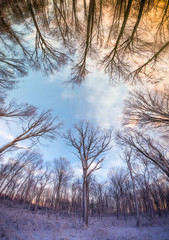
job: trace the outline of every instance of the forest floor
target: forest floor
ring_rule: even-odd
[[[82,219],[76,216],[66,216],[40,212],[40,211],[35,214],[26,210],[22,210],[21,208],[17,207],[3,206],[5,205],[0,204],[0,239],[5,240],[169,240],[169,219],[163,218],[156,218],[153,224],[147,219],[142,219],[142,223],[139,229],[135,225],[135,218],[128,218],[127,222],[122,219],[118,220],[114,217],[103,217],[102,219],[93,217],[89,217],[89,227],[86,229],[82,223]]]

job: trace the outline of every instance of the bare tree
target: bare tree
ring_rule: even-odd
[[[24,120],[28,119],[32,117],[32,115],[35,115],[36,113],[37,108],[34,106],[27,104],[18,104],[14,99],[10,101],[9,104],[2,103],[0,107],[0,119],[7,120],[19,119]]]
[[[106,181],[102,182],[101,183],[96,180],[94,176],[93,179],[90,179],[89,187],[90,193],[89,191],[90,201],[90,209],[91,215],[92,215],[97,212],[100,218],[102,218],[102,216],[104,213],[106,206],[105,208],[104,197],[105,188]]]
[[[53,73],[54,70],[58,70],[62,65],[66,64],[68,57],[62,50],[62,52],[55,46],[54,48],[53,45],[47,39],[40,29],[39,23],[37,20],[38,14],[36,17],[36,12],[35,5],[31,3],[33,2],[30,0],[28,0],[27,3],[28,8],[36,31],[35,49],[32,55],[31,60],[33,64],[31,64],[33,68],[38,69],[43,69],[45,73]],[[45,31],[49,30],[49,28],[48,24],[45,24]],[[44,15],[41,19],[47,20],[46,22],[49,22]],[[44,4],[43,9],[44,9],[46,4]]]
[[[73,212],[78,213],[80,210],[81,212],[82,206],[82,200],[83,202],[82,198],[83,200],[82,194],[83,190],[82,192],[82,184],[81,179],[77,179],[75,180],[74,180],[71,186],[71,197],[72,195],[71,204],[71,208]]]
[[[85,40],[81,45],[81,50],[82,54],[81,54],[79,62],[75,65],[73,69],[72,78],[70,81],[71,83],[80,84],[85,80],[86,76],[89,72],[87,69],[87,58],[88,54],[93,55],[91,54],[95,53],[94,47],[92,45],[93,31],[95,18],[96,8],[95,10],[96,6],[95,0],[91,1],[89,1],[88,13],[86,27],[85,31],[86,33]]]
[[[116,137],[117,143],[124,147],[127,147],[132,149],[134,154],[139,158],[147,158],[150,162],[150,163],[154,164],[165,173],[168,178],[169,176],[169,164],[168,153],[167,149],[166,149],[160,145],[159,141],[155,141],[153,138],[138,131],[133,129],[127,128],[125,131],[121,132],[120,131],[116,132]]]
[[[63,157],[58,158],[60,159],[54,159],[52,169],[52,175],[53,189],[53,193],[52,198],[51,209],[53,206],[53,201],[55,206],[55,210],[59,210],[60,206],[60,197],[62,188],[67,185],[69,181],[73,178],[73,174],[74,174],[69,161],[65,158]]]
[[[109,174],[111,187],[111,191],[115,200],[116,204],[116,215],[118,220],[120,214],[121,208],[124,216],[125,221],[126,219],[126,215],[127,201],[126,197],[128,190],[129,190],[127,185],[128,179],[128,174],[123,167],[118,169],[114,169],[110,170]]]
[[[36,212],[38,208],[39,202],[40,204],[41,197],[43,193],[48,182],[50,181],[51,173],[47,167],[45,170],[41,172],[39,181],[38,182],[37,192],[36,195],[36,199],[35,201],[36,203],[34,211]]]
[[[163,2],[148,0],[114,0],[110,1],[96,0],[84,1],[80,2],[73,0],[58,1],[54,0],[50,1],[43,0],[35,2],[31,0],[15,2],[11,0],[8,1],[2,1],[0,13],[0,31],[1,35],[0,40],[2,47],[0,53],[0,78],[3,82],[6,78],[6,86],[11,87],[13,83],[11,79],[27,74],[29,66],[37,69],[41,69],[48,73],[57,70],[69,60],[70,53],[77,53],[71,79],[67,81],[77,85],[84,81],[88,72],[88,57],[98,58],[97,65],[101,62],[105,70],[109,75],[112,82],[120,82],[121,76],[126,77],[122,80],[126,82],[136,81],[141,76],[149,77],[152,83],[153,70],[160,69],[161,56],[165,56],[169,46],[168,35],[168,18],[169,14],[168,1]],[[34,43],[34,48],[28,46],[25,36],[30,35],[35,30]],[[24,27],[16,30],[14,26],[16,24],[20,25],[24,22]],[[142,56],[143,62],[138,61],[138,55]],[[153,25],[153,31],[149,35],[149,30]],[[158,9],[159,15],[154,14]],[[57,42],[61,43],[59,49]],[[106,53],[102,54],[106,47]],[[147,33],[148,39],[144,38]],[[78,48],[75,48],[75,41]],[[114,79],[114,75],[119,77]]]
[[[28,200],[30,193],[32,187],[35,181],[37,173],[39,173],[42,169],[42,165],[43,161],[42,156],[39,152],[32,150],[34,151],[28,151],[29,154],[28,154],[27,158],[30,159],[30,164],[29,164],[25,167],[24,168],[24,174],[22,178],[17,182],[19,182],[19,186],[16,190],[15,188],[15,193],[13,194],[14,198],[23,200],[23,208]]]
[[[102,167],[99,165],[102,163],[104,159],[103,154],[110,150],[111,148],[110,144],[112,139],[112,130],[108,130],[103,132],[99,127],[93,127],[90,123],[86,122],[81,122],[79,123],[74,125],[74,131],[70,130],[65,134],[64,133],[64,138],[66,142],[69,146],[73,147],[75,151],[73,152],[81,162],[83,171],[83,221],[86,226],[88,226],[88,179],[91,174]]]
[[[36,151],[26,151],[22,152],[15,157],[9,160],[9,162],[3,165],[3,167],[1,171],[0,186],[0,193],[1,195],[17,176],[18,179],[18,176],[21,172],[22,176],[19,177],[22,178],[25,172],[25,169],[31,167],[31,171],[32,170],[38,166],[36,165],[41,163],[40,162],[39,160],[43,160],[42,159],[40,154],[35,152]]]
[[[48,139],[54,139],[58,133],[58,131],[62,124],[57,118],[52,117],[51,111],[49,110],[47,111],[42,113],[38,115],[36,113],[32,115],[30,119],[28,119],[26,127],[22,127],[22,133],[20,134],[10,142],[0,148],[0,153],[2,153],[5,151],[20,147],[16,144],[22,141],[29,140],[31,143],[31,147],[40,142],[41,138]]]
[[[135,179],[133,173],[133,168],[132,163],[133,165],[132,156],[132,150],[128,151],[127,150],[125,151],[124,152],[123,158],[127,165],[131,179],[132,183],[133,193],[135,202],[136,218],[136,226],[139,227],[140,227],[140,217],[138,205],[138,200],[136,188]]]
[[[154,90],[143,89],[141,90],[137,90],[130,92],[128,97],[125,101],[124,108],[124,123],[127,124],[138,125],[142,127],[146,126],[150,126],[156,128],[160,128],[164,127],[164,132],[168,131],[169,123],[169,89],[168,84],[167,86],[161,90],[156,89]]]

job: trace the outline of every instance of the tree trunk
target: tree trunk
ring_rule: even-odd
[[[87,186],[87,181],[86,177],[84,177],[83,188],[83,222],[87,227],[88,225],[88,198],[87,195],[88,197],[87,189],[88,191]]]
[[[134,197],[135,204],[136,216],[136,226],[139,227],[140,227],[140,217],[138,205],[138,201],[136,189],[135,183],[135,179],[134,179],[132,171],[131,164],[130,162],[127,162],[128,167],[130,175],[132,181],[132,185]]]
[[[119,198],[117,196],[116,203],[116,217],[118,220],[119,216]]]

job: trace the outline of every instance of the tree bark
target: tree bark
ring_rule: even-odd
[[[138,202],[137,195],[136,191],[135,182],[132,171],[131,167],[131,163],[129,162],[127,162],[128,167],[130,175],[132,181],[132,185],[134,197],[135,204],[136,218],[136,226],[139,227],[140,227],[140,216],[138,206]]]
[[[83,184],[83,222],[87,227],[88,225],[88,199],[87,194],[88,196],[87,191],[87,180],[85,176]]]

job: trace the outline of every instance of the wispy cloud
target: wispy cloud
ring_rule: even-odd
[[[8,140],[12,141],[14,138],[13,136],[6,132],[1,130],[0,132],[0,136]]]
[[[121,116],[122,108],[123,101],[127,94],[127,88],[123,86],[114,87],[110,86],[108,82],[104,79],[104,75],[103,74],[100,76],[95,76],[91,77],[90,81],[87,82],[86,87],[87,95],[87,99],[86,101],[90,104],[90,108],[88,110],[88,118],[93,119],[95,120],[97,124],[103,128],[109,128],[113,125],[119,125],[121,120]],[[95,78],[97,77],[97,81]]]

